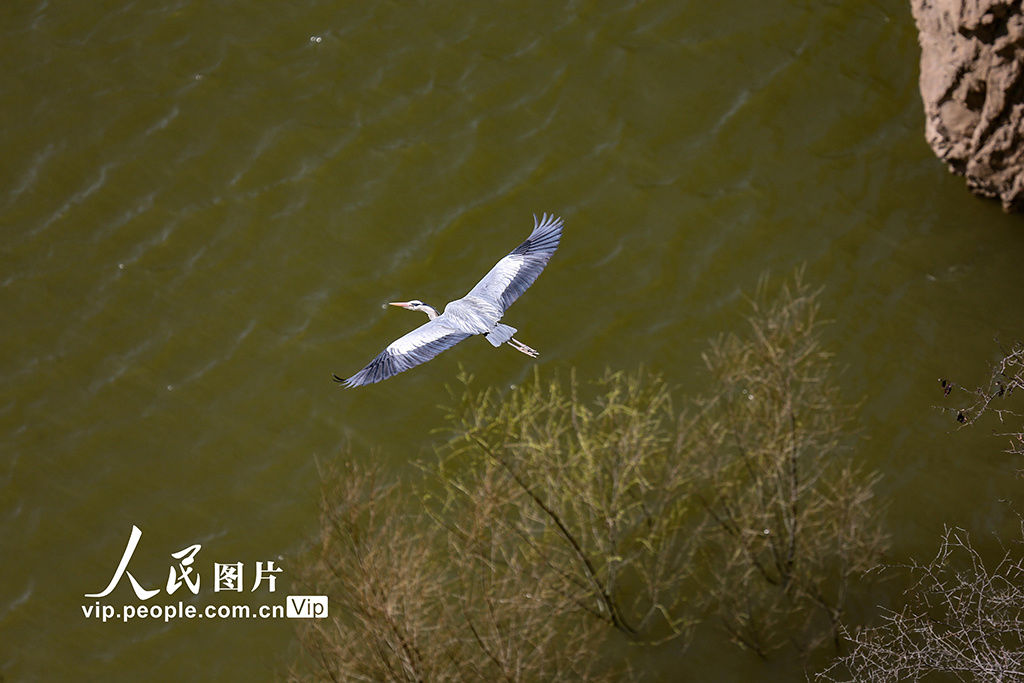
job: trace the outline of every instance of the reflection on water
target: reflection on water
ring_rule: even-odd
[[[573,3],[515,8],[302,2],[270,7],[170,2],[137,5],[12,3],[0,10],[5,78],[0,175],[0,305],[8,322],[0,342],[0,535],[6,560],[0,600],[0,669],[7,678],[138,677],[159,668],[170,676],[268,678],[288,664],[292,630],[287,620],[96,624],[79,615],[82,597],[107,579],[133,523],[146,531],[135,572],[151,584],[161,583],[173,551],[202,542],[197,562],[280,560],[284,590],[298,594],[288,563],[315,531],[316,459],[337,459],[348,442],[355,457],[383,459],[396,475],[429,449],[444,387],[461,362],[486,383],[503,386],[521,381],[535,363],[476,340],[392,381],[361,391],[340,391],[329,375],[347,373],[416,322],[380,311],[382,302],[418,297],[437,306],[460,296],[529,227],[531,213],[555,212],[567,218],[563,246],[533,290],[508,312],[508,323],[528,330],[544,373],[577,367],[582,378],[610,367],[653,366],[684,387],[701,385],[700,351],[708,337],[741,324],[742,298],[763,271],[785,273],[806,262],[809,278],[826,286],[823,303],[848,396],[865,398],[859,419],[869,438],[863,457],[882,471],[897,554],[931,549],[945,519],[983,531],[998,524],[1011,465],[985,433],[955,433],[934,405],[937,376],[982,382],[1000,339],[1024,337],[1020,220],[968,195],[927,150],[916,86],[918,49],[909,10],[903,2],[729,2],[722,4],[652,2],[631,6]],[[764,677],[765,670],[710,634],[706,645],[684,656],[688,671]],[[794,671],[778,664],[769,674],[791,681]]]

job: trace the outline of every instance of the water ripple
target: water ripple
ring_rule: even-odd
[[[115,162],[107,162],[99,167],[95,177],[87,186],[74,193],[47,219],[28,232],[28,238],[34,238],[40,235],[56,222],[63,218],[74,208],[82,203],[94,193],[105,185],[108,172],[118,164]]]
[[[37,182],[40,171],[49,160],[56,154],[57,146],[54,142],[49,142],[40,150],[35,153],[27,169],[21,175],[17,183],[13,186],[8,194],[8,200],[6,206],[10,207],[23,193]]]
[[[178,105],[174,103],[168,113],[155,122],[142,133],[142,137],[150,137],[155,133],[163,130],[180,115],[180,109]]]
[[[230,361],[256,326],[256,320],[250,320],[246,326],[238,333],[234,337],[229,345],[221,351],[218,355],[210,357],[203,365],[168,385],[177,388],[186,386],[200,379],[211,370]]]

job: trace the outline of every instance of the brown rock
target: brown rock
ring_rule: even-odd
[[[1024,13],[1021,0],[910,0],[922,50],[920,85],[926,117],[926,139],[936,154],[949,165],[950,171],[966,176],[968,187],[978,195],[1000,198],[1005,210],[1024,210]]]

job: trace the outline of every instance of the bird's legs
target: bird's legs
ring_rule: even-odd
[[[531,357],[535,358],[539,356],[539,352],[524,344],[514,338],[511,338],[506,342],[515,349]]]

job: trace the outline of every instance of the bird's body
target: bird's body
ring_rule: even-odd
[[[492,345],[498,347],[505,343],[526,354],[536,358],[537,352],[513,338],[516,329],[500,322],[505,311],[535,280],[559,245],[563,224],[562,219],[545,214],[540,222],[535,219],[534,231],[522,244],[498,262],[465,297],[447,303],[442,314],[418,300],[390,304],[412,310],[418,310],[428,314],[428,322],[394,341],[366,367],[346,380],[334,375],[335,380],[351,387],[378,382],[431,359],[469,336],[483,334]]]
[[[457,327],[472,334],[486,334],[497,325],[504,312],[496,306],[494,302],[468,295],[466,297],[450,302],[445,306],[443,316],[451,321]]]

